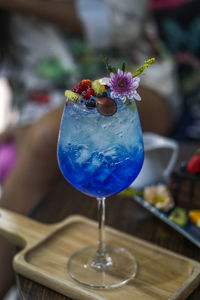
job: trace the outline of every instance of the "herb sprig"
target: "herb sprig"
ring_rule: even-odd
[[[149,67],[149,66],[155,62],[155,58],[150,58],[152,59],[149,59],[146,61],[145,62],[143,65],[136,69],[136,71],[132,76],[133,78],[141,74],[144,74],[144,70]]]
[[[145,62],[143,65],[136,69],[135,73],[132,76],[132,78],[137,77],[137,76],[142,74],[142,75],[146,74],[144,72],[144,70],[147,68],[155,62],[155,58],[151,58],[146,61]],[[112,65],[109,63],[107,58],[105,57],[103,57],[103,61],[105,65],[108,72],[109,73],[117,73],[117,69]],[[126,71],[126,64],[124,61],[122,64],[121,70],[124,72]]]

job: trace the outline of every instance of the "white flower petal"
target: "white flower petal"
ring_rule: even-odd
[[[108,85],[110,84],[110,78],[109,77],[105,77],[101,79],[102,83],[106,83],[104,84]]]
[[[130,72],[125,73],[130,77],[132,78],[132,73]]]
[[[137,101],[141,101],[141,98],[139,94],[138,94],[136,90],[134,92],[134,97]]]
[[[140,82],[140,78],[139,77],[135,77],[133,80],[134,82],[133,83],[136,89],[138,88]]]
[[[118,73],[119,75],[123,75],[125,73],[120,69],[118,69]]]
[[[124,103],[126,100],[126,96],[122,96],[124,97],[121,97],[121,99]]]

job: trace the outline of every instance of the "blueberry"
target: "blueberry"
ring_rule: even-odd
[[[96,106],[96,102],[94,98],[92,96],[91,98],[86,100],[85,103],[86,107],[90,109],[93,108],[97,107]]]
[[[107,97],[107,91],[106,93],[105,91],[101,93],[96,96],[100,98],[103,97]]]
[[[107,90],[107,96],[110,97],[111,93],[111,89],[109,87]]]

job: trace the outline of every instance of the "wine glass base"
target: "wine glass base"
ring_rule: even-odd
[[[84,248],[74,253],[69,260],[67,266],[68,271],[71,277],[77,282],[87,287],[97,289],[105,289],[114,288],[122,285],[126,283],[134,277],[135,277],[137,270],[137,263],[135,259],[128,251],[123,248],[111,246],[107,245],[108,263],[102,266],[95,263],[93,259],[96,255],[97,248],[94,246]]]

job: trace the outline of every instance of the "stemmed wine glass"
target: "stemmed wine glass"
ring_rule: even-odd
[[[81,94],[80,89],[89,81],[86,80],[71,91],[66,92],[67,99],[61,122],[57,148],[59,167],[66,180],[83,193],[97,199],[98,207],[98,241],[97,246],[89,246],[74,253],[69,260],[67,266],[70,276],[77,282],[91,288],[113,288],[124,284],[136,275],[137,267],[137,263],[133,255],[123,248],[106,244],[104,224],[105,218],[105,201],[107,197],[117,194],[128,187],[132,183],[139,173],[142,167],[144,156],[144,151],[141,126],[135,101],[132,97],[131,101],[126,97],[125,102],[122,97],[117,97],[107,85],[104,87],[105,91],[94,96],[94,90],[92,91],[90,83],[89,89]],[[118,74],[112,75],[112,79],[117,81],[117,87],[123,90],[124,86],[129,84],[132,88],[131,96],[139,96],[135,90],[139,83],[138,78],[134,81],[131,74],[118,70]],[[102,86],[102,80],[99,80],[98,84]],[[98,91],[99,86],[94,84]]]
[[[128,187],[134,180],[139,173],[142,166],[144,153],[141,127],[136,106],[134,102],[130,106],[122,105],[119,101],[117,112],[113,115],[108,117],[98,113],[96,109],[87,109],[83,104],[79,104],[74,103],[68,99],[63,113],[58,142],[58,159],[60,168],[64,176],[75,188],[88,195],[97,198],[98,205],[99,233],[99,238],[97,247],[90,247],[80,250],[73,255],[69,261],[68,268],[71,276],[77,281],[89,287],[98,288],[108,288],[118,286],[124,284],[134,276],[137,269],[137,265],[133,256],[124,249],[110,246],[105,243],[105,233],[104,229],[105,211],[105,201],[106,197],[116,194]]]

